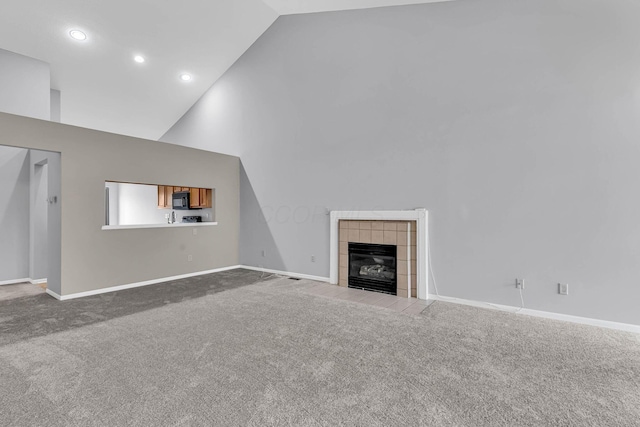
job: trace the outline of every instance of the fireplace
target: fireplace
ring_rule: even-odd
[[[393,295],[397,295],[397,245],[392,245],[361,243],[356,243],[350,242],[348,245],[348,264],[348,287],[361,289],[389,294]]]
[[[428,213],[424,208],[414,210],[380,211],[330,211],[330,283],[345,287],[349,287],[349,243],[356,243],[390,245],[396,245],[396,292],[397,296],[406,298],[413,297],[420,299],[427,299],[428,295],[427,265],[428,261]]]

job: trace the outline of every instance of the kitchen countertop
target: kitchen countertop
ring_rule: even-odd
[[[159,224],[147,224],[125,225],[108,225],[102,226],[101,230],[111,230],[132,229],[155,228],[168,228],[187,227],[191,227],[214,226],[219,224],[216,222],[211,222],[189,223],[176,222],[172,224],[165,223]]]

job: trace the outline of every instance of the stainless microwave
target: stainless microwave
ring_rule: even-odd
[[[183,191],[181,192],[174,192],[172,198],[172,208],[175,210],[186,210],[190,209],[190,191]]]

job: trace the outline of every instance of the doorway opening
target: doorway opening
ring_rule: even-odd
[[[0,180],[3,184],[0,188],[0,233],[3,237],[0,242],[0,300],[4,300],[44,292],[59,294],[61,286],[60,256],[61,252],[61,211],[60,207],[61,181],[61,154],[56,152],[0,145]]]
[[[48,190],[48,158],[39,161],[33,165],[30,187],[31,198],[30,217],[30,277],[32,282],[46,286],[47,281],[48,247],[48,203],[49,199]],[[31,149],[31,156],[38,155]]]

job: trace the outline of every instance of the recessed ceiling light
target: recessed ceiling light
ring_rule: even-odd
[[[184,73],[180,75],[180,79],[183,81],[188,81],[192,80],[192,76],[190,74]]]
[[[69,30],[69,35],[74,39],[79,41],[83,41],[87,39],[87,37],[85,33],[79,30],[75,29],[70,31]]]
[[[134,55],[134,61],[138,63],[143,63],[145,62],[145,58],[144,57],[140,55],[136,55],[135,57]]]

